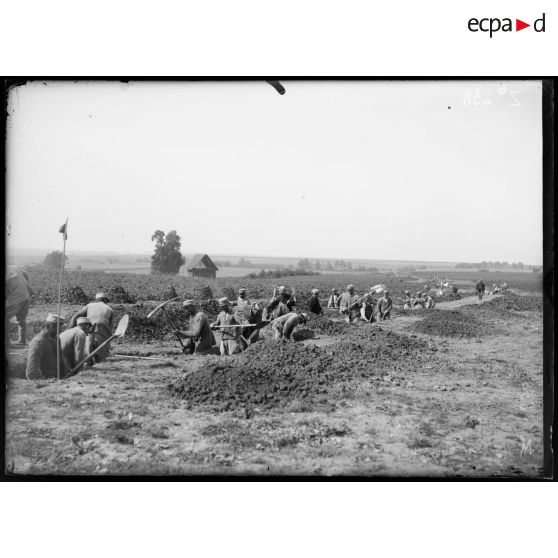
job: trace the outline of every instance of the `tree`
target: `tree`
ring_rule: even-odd
[[[181,245],[181,241],[180,237],[175,230],[169,231],[165,236],[165,232],[157,229],[150,240],[155,241],[155,250],[151,260],[151,272],[155,273],[178,274],[180,267],[186,262],[180,251]]]
[[[312,265],[309,259],[305,258],[299,260],[297,266],[298,269],[307,270],[311,269],[312,267]]]
[[[45,266],[51,267],[56,269],[60,269],[62,265],[63,257],[67,262],[69,258],[62,253],[63,252],[57,251],[53,251],[46,256],[43,262]]]

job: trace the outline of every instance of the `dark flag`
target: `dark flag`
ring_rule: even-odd
[[[67,222],[61,226],[58,232],[63,234],[63,240],[66,241],[67,239]]]

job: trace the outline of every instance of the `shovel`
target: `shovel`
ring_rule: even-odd
[[[126,313],[120,320],[117,326],[115,333],[111,336],[81,361],[71,370],[70,375],[74,373],[87,361],[101,349],[115,338],[122,338],[127,330],[129,319],[129,317]]]

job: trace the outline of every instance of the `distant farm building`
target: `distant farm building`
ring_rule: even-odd
[[[181,274],[196,278],[206,278],[215,279],[218,268],[207,254],[195,254],[181,269]]]

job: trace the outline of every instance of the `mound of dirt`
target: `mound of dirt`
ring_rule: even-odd
[[[164,312],[160,311],[148,319],[147,315],[153,310],[154,306],[138,303],[131,307],[126,307],[117,305],[113,306],[115,313],[115,324],[125,314],[129,314],[129,324],[126,333],[126,338],[131,340],[140,342],[159,341],[163,340],[174,339],[172,332],[172,326],[170,325]],[[180,329],[187,329],[189,321],[187,314],[181,307],[177,307],[170,304],[165,308],[170,319],[171,323]]]
[[[543,298],[535,296],[524,296],[518,295],[510,291],[505,291],[503,297],[496,297],[486,301],[482,306],[487,306],[497,311],[538,311],[543,312]]]
[[[307,327],[319,333],[326,335],[340,335],[347,331],[351,327],[345,322],[334,321],[327,317],[323,316],[317,316],[313,314],[309,314],[309,318],[307,323]]]
[[[131,304],[136,303],[136,300],[128,294],[126,290],[120,285],[113,285],[107,292],[110,302],[114,303]]]
[[[85,305],[89,302],[89,298],[80,286],[75,286],[67,289],[62,297],[62,301],[67,304],[81,304]]]
[[[194,292],[194,299],[201,301],[205,300],[205,301],[209,300],[213,298],[213,292],[210,286],[206,285],[195,285],[193,290]]]
[[[312,329],[306,328],[297,328],[293,333],[291,338],[295,341],[301,341],[315,338],[315,333]]]
[[[494,332],[494,329],[479,321],[470,315],[466,315],[458,311],[438,310],[428,310],[427,316],[409,328],[414,331],[425,334],[447,337],[468,338],[480,337]]]
[[[188,407],[199,405],[224,410],[255,406],[266,409],[286,407],[298,403],[299,407],[316,409],[322,405],[331,410],[339,400],[349,396],[362,386],[363,379],[376,383],[381,382],[384,374],[402,373],[406,370],[415,369],[422,355],[431,362],[432,349],[417,341],[377,329],[367,337],[356,340],[345,340],[325,349],[297,343],[283,344],[268,340],[253,345],[246,351],[233,359],[216,363],[214,360],[166,386],[167,392],[185,400]]]
[[[234,288],[233,288],[229,286],[226,286],[222,288],[222,296],[224,296],[228,298],[231,302],[236,300],[237,298],[237,293]]]

